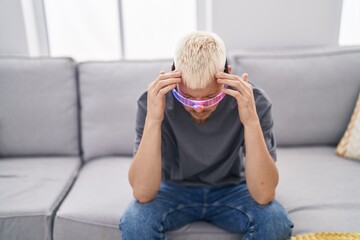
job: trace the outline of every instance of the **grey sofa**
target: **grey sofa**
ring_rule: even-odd
[[[0,57],[0,239],[53,240],[85,240],[100,239],[109,240],[122,239],[118,227],[119,218],[133,197],[127,179],[127,171],[131,160],[137,99],[159,72],[170,68],[171,60],[95,62],[83,62],[78,64],[68,58],[28,58]],[[341,231],[360,232],[360,162],[341,158],[335,155],[335,147],[345,130],[360,90],[360,47],[329,47],[325,48],[304,49],[235,51],[229,52],[228,60],[236,74],[248,72],[251,81],[265,90],[272,101],[278,150],[278,167],[280,171],[280,182],[277,192],[277,198],[287,209],[295,225],[294,234],[325,231]],[[239,235],[225,232],[207,223],[195,222],[176,231],[167,233],[168,239],[241,239]]]

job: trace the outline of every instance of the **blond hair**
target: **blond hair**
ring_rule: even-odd
[[[176,69],[181,71],[184,84],[191,89],[206,88],[215,78],[214,76],[216,72],[223,71],[225,66],[226,56],[226,51],[224,43],[218,35],[208,32],[197,31],[186,35],[179,41],[176,49],[174,62]]]

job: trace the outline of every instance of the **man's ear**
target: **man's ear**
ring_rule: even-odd
[[[228,65],[228,73],[231,74],[232,69],[230,65]]]

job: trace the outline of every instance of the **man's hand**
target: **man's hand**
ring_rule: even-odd
[[[224,73],[225,72],[220,72],[215,75],[218,83],[227,85],[232,87],[234,89],[223,89],[222,91],[226,94],[233,96],[236,100],[238,105],[238,109],[240,120],[244,126],[252,122],[259,122],[258,116],[256,110],[256,106],[253,94],[253,89],[251,84],[247,82],[248,80],[248,75],[249,74],[245,73],[240,77],[236,75]]]
[[[147,119],[156,122],[162,122],[164,117],[165,103],[165,94],[175,88],[177,84],[181,82],[181,73],[177,71],[174,71],[166,73],[162,70],[157,78],[157,79],[148,85],[147,108]]]

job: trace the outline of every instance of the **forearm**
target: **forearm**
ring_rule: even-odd
[[[278,173],[277,168],[274,161],[268,151],[264,138],[260,123],[259,121],[254,121],[244,126],[245,130],[246,159],[245,167],[246,175],[246,179],[249,191],[253,198],[260,204],[267,204],[274,199],[275,195],[275,190],[278,183]]]
[[[148,202],[152,200],[156,195],[160,186],[162,175],[161,148],[161,123],[157,122],[153,122],[146,119],[143,134],[138,150],[134,158],[129,170],[129,181],[132,187],[134,196],[138,201],[143,202]]]

